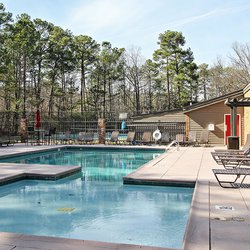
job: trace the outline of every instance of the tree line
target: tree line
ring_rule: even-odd
[[[93,118],[103,117],[112,119],[116,113],[124,112],[134,114],[139,114],[181,108],[186,105],[218,96],[243,87],[249,82],[250,50],[248,45],[234,44],[233,49],[234,54],[231,58],[231,65],[226,67],[220,59],[211,67],[207,64],[196,65],[192,50],[185,47],[186,40],[181,32],[167,30],[159,35],[158,43],[159,47],[154,51],[151,59],[144,59],[139,48],[135,47],[128,49],[113,47],[111,43],[107,41],[99,43],[87,35],[73,35],[71,31],[62,28],[39,18],[32,20],[28,14],[20,14],[14,19],[12,14],[5,9],[4,5],[0,3],[0,110],[25,114],[38,109],[45,113],[51,118],[55,114],[59,117],[66,113],[72,116],[76,113]]]

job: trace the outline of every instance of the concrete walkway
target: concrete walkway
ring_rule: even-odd
[[[189,184],[196,183],[190,215],[183,243],[183,249],[188,250],[204,250],[208,249],[217,250],[236,250],[234,249],[246,250],[250,248],[250,189],[224,189],[219,186],[212,172],[212,168],[223,168],[217,165],[211,156],[212,147],[183,147],[178,152],[175,148],[148,163],[129,175],[123,180],[132,183],[138,181],[143,183],[147,182],[153,184],[158,181],[161,185],[171,183],[182,183]],[[98,250],[113,249],[123,250],[128,249],[134,250],[141,249],[148,249],[155,250],[164,248],[157,248],[131,245],[106,243],[45,237],[31,236],[7,233],[0,233],[0,249],[80,249]],[[23,147],[16,146],[5,148],[0,151],[0,155],[3,155],[21,152],[33,151],[35,147]],[[36,149],[43,150],[52,146],[43,146]]]

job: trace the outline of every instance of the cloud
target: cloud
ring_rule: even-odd
[[[204,19],[208,17],[216,14],[217,12],[217,10],[213,10],[213,11],[208,12],[201,15],[194,16],[186,18],[172,22],[167,25],[173,28],[180,27],[184,25],[198,21],[202,19]]]
[[[228,15],[240,12],[249,10],[250,9],[250,5],[248,3],[247,5],[228,7],[224,7],[218,8],[203,14],[199,15],[193,16],[175,21],[168,24],[171,28],[174,28],[181,27],[187,24],[196,22],[209,17],[214,16],[219,16]]]
[[[140,7],[143,6],[143,1],[138,1],[128,0],[124,1],[112,0],[93,0],[75,7],[70,13],[70,26],[77,30],[83,30],[87,33],[95,33],[106,30],[106,31],[113,32],[118,31],[126,27],[126,28],[135,24],[145,14],[145,10],[140,12]]]

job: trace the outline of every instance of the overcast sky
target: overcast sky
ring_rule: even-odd
[[[207,63],[211,65],[215,62],[217,57],[221,57],[226,60],[232,52],[231,46],[234,42],[245,43],[250,43],[250,0],[41,0],[0,0],[5,6],[7,11],[12,12],[15,18],[17,14],[25,13],[29,14],[32,18],[40,18],[50,22],[63,28],[71,30],[76,35],[82,34],[90,36],[98,42],[109,41],[114,46],[127,48],[131,46],[140,47],[143,56],[148,59],[152,57],[154,50],[158,48],[157,42],[159,34],[167,30],[181,31],[186,39],[186,46],[191,48],[194,53],[195,60],[198,64],[203,63]]]

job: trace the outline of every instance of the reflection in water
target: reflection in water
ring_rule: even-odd
[[[106,180],[115,181],[113,180],[121,181],[123,176],[124,176],[131,172],[135,169],[162,153],[164,151],[154,150],[109,150],[88,149],[84,150],[67,150],[55,151],[43,153],[24,156],[16,157],[9,159],[4,159],[0,161],[1,162],[14,162],[19,163],[38,164],[61,165],[74,165],[82,167],[83,176],[84,180],[88,181],[95,180]]]
[[[0,187],[0,231],[64,237],[111,242],[115,242],[174,248],[180,248],[190,207],[193,189],[189,188],[163,187],[122,185],[121,177],[151,159],[156,152],[151,152],[147,155],[142,152],[115,152],[110,156],[104,149],[99,152],[93,151],[66,151],[54,152],[49,155],[44,154],[21,160],[30,163],[38,163],[66,165],[82,165],[83,172],[54,182],[46,181],[26,180]],[[21,161],[16,158],[12,161]]]

